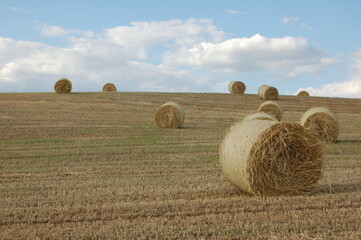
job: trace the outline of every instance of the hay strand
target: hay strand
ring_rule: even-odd
[[[155,121],[157,126],[163,128],[178,128],[183,124],[185,117],[185,112],[183,108],[181,106],[174,102],[170,102],[163,104],[161,107],[156,110],[155,117]]]
[[[255,120],[263,120],[278,121],[275,117],[267,113],[263,112],[255,111],[256,112],[252,112],[245,116],[244,121]]]
[[[302,91],[298,92],[297,96],[310,96],[310,94],[306,91]]]
[[[103,92],[117,92],[116,86],[112,83],[106,83],[103,87]]]
[[[265,102],[264,102],[259,106],[258,111],[261,112],[267,113],[273,116],[279,121],[281,121],[282,117],[282,111],[281,107],[275,102],[270,100]]]
[[[70,80],[66,78],[61,78],[63,79],[60,79],[55,83],[54,88],[55,92],[58,93],[70,93],[72,89],[72,84]]]
[[[339,132],[339,125],[338,121],[336,117],[332,112],[325,108],[319,107],[315,107],[310,109],[306,112],[304,114],[301,118],[301,125],[311,132],[321,141],[328,143],[335,142],[337,139]]]
[[[235,94],[243,94],[245,91],[246,87],[244,83],[239,81],[232,81],[230,82],[229,83],[228,88],[230,92],[230,93]]]
[[[260,97],[261,98],[265,100],[274,100],[278,99],[278,90],[274,87],[273,87],[266,85],[261,85],[258,90],[258,94]]]
[[[251,121],[242,121],[232,126],[223,141],[220,147],[220,161],[223,174],[227,180],[240,189],[253,195],[267,195],[271,196],[282,195],[293,195],[306,194],[312,191],[322,176],[322,146],[315,136],[306,131],[300,124],[295,123],[272,121],[253,120]]]

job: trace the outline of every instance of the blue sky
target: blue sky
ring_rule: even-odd
[[[120,91],[214,92],[227,92],[228,81],[237,80],[242,81],[247,85],[246,93],[256,93],[260,85],[267,84],[277,87],[281,94],[294,94],[301,90],[308,90],[312,95],[361,98],[361,32],[359,28],[361,21],[361,1],[350,0],[306,1],[176,1],[102,1],[68,0],[58,1],[0,0],[0,92],[46,92],[53,91],[54,82],[61,77],[68,77],[73,83],[73,91],[100,91],[105,83],[113,82]]]

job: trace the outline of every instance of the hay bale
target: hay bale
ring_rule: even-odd
[[[273,87],[266,85],[261,85],[258,90],[258,94],[262,99],[267,100],[276,100],[278,97],[278,90],[274,87]]]
[[[185,112],[183,108],[181,106],[174,102],[167,102],[157,109],[155,115],[155,121],[158,127],[165,128],[178,128],[183,124],[185,117]]]
[[[279,121],[281,121],[282,117],[282,111],[281,107],[275,102],[270,100],[265,102],[264,102],[259,106],[258,111],[260,112],[264,112],[269,114],[273,116]]]
[[[301,118],[301,125],[305,127],[306,129],[310,131],[321,141],[328,143],[336,141],[339,133],[339,125],[338,121],[336,117],[332,112],[325,108],[319,107],[315,107],[310,109],[306,112],[304,114]]]
[[[72,89],[72,84],[70,80],[66,78],[61,78],[63,79],[60,79],[55,83],[54,88],[55,92],[58,93],[70,93]]]
[[[306,194],[312,191],[322,176],[322,146],[315,136],[306,131],[300,124],[287,122],[256,120],[250,121],[242,121],[237,123],[229,130],[220,147],[220,162],[223,174],[227,180],[240,189],[253,195],[267,195],[271,196],[282,195],[293,195]]]
[[[298,92],[297,96],[310,96],[308,92],[306,91],[302,91]]]
[[[117,92],[117,90],[114,84],[112,83],[106,83],[103,87],[103,92]]]
[[[245,116],[244,121],[255,120],[263,120],[278,121],[275,117],[267,113],[263,112],[253,111],[255,112],[252,112]]]
[[[245,91],[246,87],[244,83],[239,81],[232,81],[230,82],[229,83],[228,88],[230,92],[230,93],[235,94],[243,94]]]

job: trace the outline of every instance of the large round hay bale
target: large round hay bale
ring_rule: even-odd
[[[230,93],[235,94],[243,94],[245,91],[246,87],[244,83],[239,81],[232,81],[230,82],[229,83],[228,88],[230,92]]]
[[[256,120],[250,121],[241,121],[230,128],[220,147],[220,162],[224,176],[230,182],[238,188],[253,195],[296,195],[309,193],[314,189],[322,174],[323,161],[322,160],[322,146],[315,136],[306,131],[300,124],[287,122]]]
[[[275,117],[267,113],[263,112],[255,111],[250,113],[244,117],[243,121],[254,120],[263,120],[278,121]]]
[[[278,90],[274,87],[273,87],[266,85],[261,85],[258,90],[258,94],[262,99],[267,100],[274,100],[278,99]]]
[[[310,94],[306,91],[302,91],[298,92],[297,96],[310,96]]]
[[[305,127],[306,129],[310,131],[321,141],[328,143],[336,141],[339,133],[339,125],[338,121],[336,117],[332,112],[325,108],[319,107],[315,107],[310,109],[306,112],[304,114],[301,118],[301,125]]]
[[[181,106],[174,102],[167,102],[157,109],[155,115],[155,121],[158,127],[165,128],[178,128],[183,124],[185,117],[185,112],[183,108]]]
[[[103,92],[117,92],[116,86],[112,83],[106,83],[103,87]]]
[[[70,80],[66,78],[61,78],[63,79],[60,79],[55,83],[54,88],[55,92],[58,93],[70,93],[72,89],[72,84]]]
[[[258,111],[267,113],[273,116],[278,120],[281,121],[282,117],[282,111],[281,107],[275,102],[270,100],[265,102],[264,102],[259,106]]]

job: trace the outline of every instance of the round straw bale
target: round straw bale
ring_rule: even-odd
[[[278,97],[278,90],[274,87],[273,87],[266,85],[261,85],[258,90],[258,94],[262,99],[267,100],[276,100]]]
[[[265,120],[278,121],[275,117],[269,114],[264,112],[263,112],[256,111],[252,112],[245,116],[244,121],[253,120]]]
[[[180,127],[183,123],[185,118],[185,112],[183,108],[181,106],[174,102],[170,102],[163,104],[161,107],[156,110],[155,117],[155,121],[158,127],[165,128],[176,128]]]
[[[272,121],[253,120],[251,121],[242,121],[237,123],[229,130],[220,147],[220,162],[223,174],[227,180],[240,189],[253,195],[267,195],[271,196],[280,195],[296,195],[309,193],[313,190],[320,179],[322,175],[322,146],[315,136],[306,131],[304,127],[296,123]]]
[[[60,79],[55,83],[54,88],[55,92],[58,93],[70,93],[72,89],[72,84],[70,80],[66,78],[61,78],[63,79]]]
[[[267,113],[273,116],[278,120],[281,121],[282,117],[282,111],[281,107],[275,102],[270,100],[265,102],[264,102],[259,106],[258,111]]]
[[[114,84],[112,83],[106,83],[103,87],[103,92],[117,92],[117,90]]]
[[[237,81],[232,81],[230,82],[229,83],[228,88],[230,92],[230,93],[237,94],[243,94],[246,88],[245,84],[243,82]]]
[[[298,92],[297,96],[310,96],[308,92],[306,91],[302,91]]]
[[[339,125],[338,121],[336,117],[332,112],[325,108],[319,107],[315,107],[310,109],[306,112],[304,114],[301,118],[301,123],[306,129],[310,131],[321,141],[328,143],[336,141],[339,133]]]

